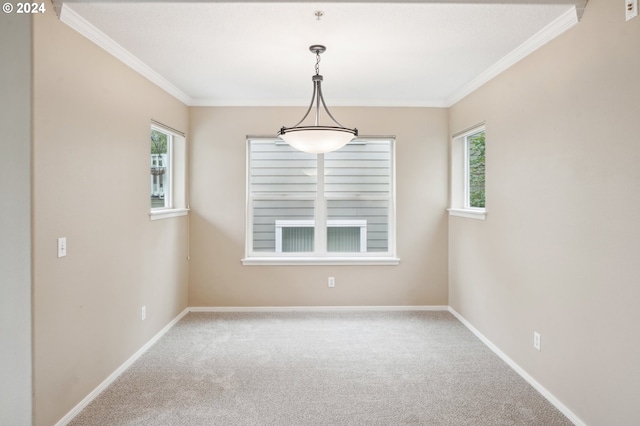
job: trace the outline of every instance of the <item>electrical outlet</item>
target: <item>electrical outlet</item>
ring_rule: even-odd
[[[533,342],[534,348],[538,350],[539,352],[541,349],[541,336],[539,333],[534,331],[534,337]]]
[[[146,318],[146,306],[142,306],[141,311],[141,320],[143,320],[143,322]]]
[[[625,11],[626,21],[628,21],[633,18],[638,16],[638,0],[625,0]]]
[[[330,288],[334,288],[335,286],[335,278],[333,277],[329,277],[328,280],[328,287]]]
[[[57,239],[57,256],[58,258],[65,257],[67,254],[67,244],[66,237],[62,237]]]

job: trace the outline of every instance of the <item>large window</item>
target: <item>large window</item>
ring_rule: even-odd
[[[270,262],[277,263],[398,263],[395,257],[394,144],[393,138],[373,138],[359,139],[334,152],[316,155],[299,151],[276,139],[250,138],[247,145],[247,170],[247,242],[245,264]]]
[[[485,129],[483,125],[475,127],[456,135],[452,138],[451,155],[452,162],[451,167],[451,205],[448,212],[453,215],[481,219],[485,218],[486,213],[485,190]]]
[[[156,123],[152,123],[150,131],[150,215],[152,220],[183,215],[187,214],[188,209],[186,201],[186,144],[184,134]]]

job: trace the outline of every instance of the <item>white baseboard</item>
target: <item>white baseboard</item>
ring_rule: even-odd
[[[54,426],[65,426],[140,357],[183,317],[190,312],[288,312],[301,311],[314,312],[331,311],[335,312],[340,311],[349,311],[353,312],[360,311],[447,311],[449,306],[441,305],[433,306],[323,306],[275,307],[190,307],[185,309],[117,369],[62,418]]]
[[[267,306],[259,307],[191,307],[187,309],[191,312],[352,312],[375,311],[448,311],[449,307],[445,305],[404,305],[402,306],[291,306],[271,307]]]
[[[577,426],[588,426],[546,389],[474,327],[461,315],[450,306],[442,305],[409,305],[405,306],[325,306],[267,307],[192,307],[186,308],[107,378],[61,419],[54,426],[65,426],[114,381],[183,317],[190,312],[334,312],[413,311],[447,311],[451,313],[488,347],[531,385],[544,397]]]
[[[144,353],[164,335],[169,330],[185,315],[189,312],[188,308],[183,311],[153,337],[142,347],[109,376],[78,404],[61,419],[54,426],[65,426],[87,406],[91,402],[112,383]]]
[[[514,370],[517,373],[531,385],[545,398],[561,412],[572,422],[577,426],[587,426],[587,424],[578,417],[550,392],[503,352],[472,325],[459,313],[449,306],[447,310],[451,313],[462,323],[479,339]]]

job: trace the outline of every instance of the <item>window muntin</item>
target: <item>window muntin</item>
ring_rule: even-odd
[[[347,145],[340,150],[325,154],[310,154],[298,151],[276,139],[248,139],[248,166],[247,257],[308,257],[395,256],[394,224],[393,139],[358,140]]]

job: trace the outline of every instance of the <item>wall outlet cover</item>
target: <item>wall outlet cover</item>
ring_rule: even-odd
[[[66,237],[62,237],[57,239],[57,254],[58,258],[67,256],[67,244]]]
[[[538,332],[534,332],[534,348],[538,350],[539,352],[541,349],[541,337],[539,333]]]
[[[625,0],[625,11],[626,21],[630,21],[629,20],[638,16],[638,0]]]

